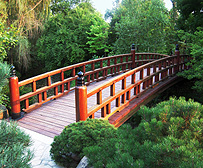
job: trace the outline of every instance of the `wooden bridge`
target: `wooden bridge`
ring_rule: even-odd
[[[128,119],[138,110],[140,106],[147,103],[161,92],[178,82],[180,78],[176,76],[176,73],[189,68],[186,64],[191,58],[187,55],[180,55],[179,51],[177,48],[174,56],[152,53],[136,53],[133,45],[131,53],[107,57],[84,62],[59,69],[18,82],[18,77],[14,74],[10,79],[10,92],[11,108],[12,119],[18,119],[19,125],[26,128],[45,135],[51,137],[59,135],[65,126],[80,120],[85,120],[88,118],[102,118],[106,120],[117,127],[121,125]],[[23,117],[21,111],[25,112]]]

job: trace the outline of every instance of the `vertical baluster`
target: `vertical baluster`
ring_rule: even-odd
[[[94,61],[91,65],[91,70],[94,71],[95,70],[95,66]],[[94,81],[94,72],[91,76],[92,81]]]
[[[122,96],[122,99],[121,100],[123,104],[126,102],[126,94],[125,92]]]
[[[33,81],[32,84],[32,92],[35,92],[36,90],[36,81]]]
[[[131,80],[131,84],[134,84],[136,79],[135,76],[136,78],[135,72],[133,75],[132,73]]]
[[[38,103],[41,103],[42,101],[42,94],[40,94],[42,93],[38,94]]]
[[[131,94],[130,90],[129,92],[128,90],[126,98],[128,100],[130,100]]]
[[[143,73],[144,73],[143,69],[141,70],[140,71],[140,80],[143,79]]]
[[[75,68],[73,68],[72,71],[72,77],[75,77]]]
[[[169,62],[169,66],[168,64],[169,68],[169,76],[173,75],[172,74],[172,69],[171,65],[172,63],[172,59],[170,57]]]
[[[125,69],[130,69],[130,64],[128,62],[128,56],[126,56],[126,64]]]
[[[107,62],[107,66],[110,66],[110,59],[108,59]]]
[[[108,76],[108,72],[110,68],[109,69],[110,63],[110,59],[107,59],[107,64],[108,68],[106,70],[106,76]],[[110,73],[111,75],[111,72]]]
[[[103,68],[103,60],[101,60],[100,63],[100,68]]]
[[[117,66],[116,67],[117,63],[117,56],[114,60],[114,66],[115,64],[114,70],[114,74],[116,74],[116,70]]]
[[[173,56],[172,61],[172,66],[173,66],[172,70],[172,74],[176,73],[175,72],[175,58]]]
[[[54,87],[54,95],[58,95],[58,86],[56,87]]]
[[[97,104],[101,104],[102,102],[102,91],[100,90],[97,94]]]
[[[90,75],[87,75],[87,81],[89,84],[90,80]]]
[[[162,69],[162,62],[159,63],[159,72]],[[159,77],[160,75],[158,76],[158,82],[160,80],[160,77]],[[162,75],[162,73],[161,74]],[[159,73],[160,74],[160,73]]]
[[[119,75],[120,73],[120,66],[118,62],[117,61],[118,65],[117,66],[117,71]],[[121,59],[121,57],[117,58],[120,59]]]
[[[106,110],[106,106],[105,106],[101,108],[101,117],[106,117],[106,112],[107,114]]]
[[[168,76],[168,69],[167,71],[166,66],[167,62],[166,61],[168,60],[165,60],[164,63],[164,70],[165,68],[164,74],[164,78]]]
[[[47,85],[50,86],[51,86],[51,76],[49,75],[47,79]]]
[[[111,103],[109,103],[108,105],[107,103],[106,110],[106,114],[110,114],[111,112]]]
[[[146,81],[144,81],[143,84],[142,88],[144,89],[142,90],[146,89]]]
[[[120,59],[120,63],[122,63],[123,63],[123,55]],[[124,65],[122,64],[121,67],[122,71],[124,71]]]
[[[47,91],[43,92],[43,97],[45,102],[47,99],[47,92],[45,92]]]
[[[138,85],[138,95],[140,92],[140,85]]]
[[[96,72],[96,78],[98,81],[99,76],[99,72]]]
[[[64,73],[62,69],[60,76],[61,77],[61,81],[64,81]],[[64,91],[64,85],[63,83],[60,87],[60,90],[62,94]]]
[[[151,78],[147,80],[146,88],[147,86],[148,88],[151,83]],[[147,68],[147,76],[150,76],[150,70],[151,70],[150,66],[148,67]]]
[[[125,90],[126,88],[126,76],[122,81],[122,89]],[[126,102],[126,94],[125,92],[122,96],[122,101],[121,99],[122,103],[124,103]]]
[[[66,85],[66,90],[70,90],[70,82],[67,82]]]
[[[113,83],[110,88],[110,96],[114,96],[115,94],[115,83]]]
[[[29,106],[29,99],[25,99],[25,103],[24,106],[25,104],[25,108],[26,110]]]
[[[122,89],[126,89],[126,78],[125,76],[123,80],[122,78]]]
[[[120,107],[120,95],[117,99],[116,97],[116,107]]]

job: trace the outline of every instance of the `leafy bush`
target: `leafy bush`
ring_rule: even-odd
[[[8,88],[8,79],[10,76],[10,64],[9,66],[6,62],[4,63],[0,62],[0,104],[8,106],[9,102],[8,91],[9,93]]]
[[[76,123],[70,124],[71,125],[65,127],[65,128],[60,135],[55,137],[54,140],[55,141],[51,144],[51,148],[52,147],[50,151],[52,158],[53,159],[58,163],[64,166],[70,167],[75,166],[84,155],[82,150],[86,147],[92,146],[98,144],[102,144],[104,140],[108,138],[112,138],[116,136],[116,128],[112,125],[107,122],[109,121],[105,121],[100,119],[88,119],[85,121],[81,121]]]
[[[184,71],[181,73],[179,75],[184,77],[190,80],[192,79],[196,79],[195,84],[193,88],[199,91],[203,92],[203,86],[202,88],[203,82],[203,70],[202,66],[203,62],[203,29],[202,27],[198,27],[196,32],[194,32],[194,34],[182,31],[183,30],[178,31],[178,34],[180,38],[182,44],[186,50],[189,50],[192,57],[192,60],[188,64],[191,68],[186,71]],[[187,44],[186,42],[187,40]]]
[[[30,159],[31,161],[33,155],[32,154],[30,150],[26,148],[30,145],[30,139],[29,135],[27,135],[22,131],[18,128],[16,123],[12,122],[11,121],[9,125],[5,120],[2,120],[0,124],[0,167],[5,168],[3,167],[10,168],[14,168],[12,167],[19,168],[27,168],[31,167],[30,164]]]
[[[203,107],[202,105],[191,100],[187,101],[183,98],[175,99],[177,98],[170,98],[170,100],[159,103],[156,107],[152,108],[142,107],[136,115],[142,118],[138,127],[132,129],[131,125],[124,125],[119,128],[117,132],[117,138],[107,138],[106,141],[101,144],[89,147],[87,147],[83,150],[85,155],[89,158],[91,164],[96,168],[105,167],[109,167],[113,168],[122,167],[128,168],[133,167],[165,167],[169,168],[176,167],[186,168],[193,167],[201,167],[203,164]]]

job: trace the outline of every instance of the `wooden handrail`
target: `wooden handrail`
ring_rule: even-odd
[[[28,79],[19,82],[15,85],[15,89],[11,84],[11,89],[19,91],[23,87],[30,87],[31,91],[22,95],[18,95],[15,99],[15,102],[10,102],[12,107],[15,103],[20,104],[20,108],[25,112],[29,112],[39,107],[43,104],[49,101],[60,97],[67,94],[71,91],[74,90],[77,83],[76,79],[78,75],[76,75],[78,70],[82,70],[85,74],[86,82],[85,84],[87,85],[93,82],[98,81],[105,79],[109,76],[117,75],[128,71],[134,68],[153,61],[157,59],[168,57],[169,56],[161,54],[153,53],[136,53],[132,49],[131,53],[112,56],[101,58],[80,63],[69,66],[48,72]],[[58,81],[52,82],[52,78],[54,75],[58,75],[60,79]],[[39,86],[38,82],[41,80],[46,80],[48,84]],[[36,103],[30,105],[30,99],[36,95]],[[49,93],[50,89],[54,89],[54,93]],[[72,73],[68,77],[67,73]],[[71,82],[75,82],[72,87]],[[87,69],[89,65],[92,68]],[[13,94],[11,97],[15,97]],[[17,110],[19,112],[19,106]]]
[[[185,64],[190,58],[186,55],[176,55],[174,56],[170,56],[163,58],[159,59],[136,68],[118,76],[103,84],[87,92],[87,99],[96,94],[96,104],[90,108],[89,108],[86,116],[90,118],[94,118],[94,114],[99,110],[101,110],[101,117],[107,120],[110,116],[126,107],[129,103],[150,88],[155,87],[162,81],[182,70],[189,69]],[[102,91],[110,86],[110,96],[106,98],[102,99]],[[122,87],[119,91],[115,92],[115,84],[118,82],[122,82]],[[131,76],[131,83],[126,87],[126,78]],[[111,103],[116,100],[116,103],[115,107],[111,107]],[[134,95],[131,96],[131,90],[134,89]],[[136,80],[134,76],[138,75],[140,78]],[[144,71],[146,71],[146,75],[144,75]]]

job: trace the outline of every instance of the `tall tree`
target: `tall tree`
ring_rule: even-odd
[[[116,28],[118,37],[115,44],[115,51],[119,53],[129,52],[129,46],[133,43],[135,43],[139,52],[155,52],[168,53],[166,46],[165,38],[167,34],[166,30],[169,29],[169,17],[167,9],[166,9],[162,0],[123,0],[119,8],[118,9],[121,16],[121,20],[116,24]]]
[[[89,32],[87,32],[88,36],[87,38],[88,40],[87,44],[90,46],[87,48],[90,53],[97,54],[95,55],[102,56],[104,53],[106,56],[106,52],[109,52],[109,48],[110,48],[107,43],[108,36],[108,32],[109,24],[106,22],[105,22],[100,13],[97,12],[93,15],[92,20],[92,26],[91,24]]]
[[[66,8],[66,9],[60,12],[58,11],[47,23],[43,34],[39,40],[37,44],[38,48],[38,58],[44,65],[46,71],[66,66],[86,60],[91,58],[89,53],[87,49],[88,47],[88,34],[85,32],[89,32],[90,28],[93,23],[93,19],[95,15],[95,9],[93,8],[91,3],[87,2],[80,2],[82,3],[75,4],[75,6],[70,8]]]

